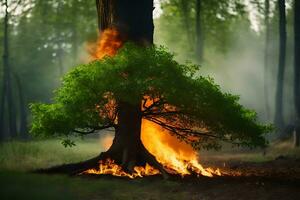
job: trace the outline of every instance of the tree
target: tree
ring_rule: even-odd
[[[294,81],[294,96],[295,100],[296,116],[296,136],[295,145],[299,147],[300,139],[300,124],[299,126],[300,118],[300,2],[299,0],[295,0],[294,3],[294,68],[295,72]]]
[[[268,83],[269,85],[269,63],[270,45],[270,2],[269,0],[265,0],[264,18],[265,32],[265,43],[264,62],[264,88],[265,100],[266,114],[268,118],[270,113],[269,96],[269,88],[270,90]]]
[[[286,48],[286,42],[287,38],[286,33],[286,17],[285,4],[285,0],[278,0],[279,18],[279,32],[280,36],[279,43],[279,60],[277,78],[277,86],[276,97],[275,118],[274,122],[281,131],[284,126],[283,115],[283,92],[284,78],[285,68]]]
[[[113,56],[108,56],[85,65],[78,66],[64,77],[63,85],[56,93],[55,102],[51,104],[32,104],[33,122],[31,131],[35,135],[71,135],[75,133],[79,135],[85,135],[102,129],[115,128],[115,137],[109,150],[87,161],[52,168],[47,171],[78,173],[90,168],[98,168],[99,160],[112,159],[126,171],[132,173],[134,166],[144,165],[148,163],[160,171],[166,178],[168,173],[156,159],[144,146],[140,139],[142,119],[149,120],[170,131],[176,137],[190,144],[195,148],[220,148],[220,141],[229,141],[236,145],[253,146],[251,147],[267,145],[263,135],[271,130],[270,126],[258,124],[256,117],[256,113],[246,109],[238,103],[238,97],[222,92],[212,79],[196,75],[199,66],[191,65],[182,65],[174,61],[173,55],[167,52],[164,48],[153,46],[153,32],[154,28],[152,16],[153,0],[142,1],[136,0],[128,2],[121,0],[112,1],[100,0],[97,4],[97,10],[105,12],[99,12],[100,30],[104,35],[105,30],[117,29],[120,38],[127,43]],[[73,144],[69,141],[64,144]]]
[[[203,35],[202,27],[201,16],[202,0],[196,0],[196,52],[198,60],[201,61],[203,60],[203,40],[204,42]]]
[[[11,67],[9,59],[9,31],[8,33],[9,26],[9,22],[8,1],[6,0],[4,2],[5,9],[4,26],[3,50],[3,85],[1,98],[0,115],[0,131],[2,135],[1,139],[2,138],[4,137],[5,127],[4,129],[5,106],[7,103],[8,117],[8,124],[9,124],[7,136],[10,137],[16,137],[17,135],[16,118],[16,111],[14,103],[12,88],[12,76]]]
[[[19,135],[21,139],[28,139],[29,135],[28,136],[27,121],[27,113],[26,111],[27,107],[25,99],[24,91],[23,89],[21,80],[18,74],[14,74],[15,76],[16,83],[18,92],[19,103],[20,115],[20,122]]]

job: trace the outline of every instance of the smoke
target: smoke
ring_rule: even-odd
[[[278,36],[276,31],[272,33],[270,54],[268,60],[269,63],[267,73],[267,80],[265,77],[265,37],[263,31],[257,32],[241,22],[241,24],[236,23],[232,29],[233,29],[230,41],[223,44],[228,46],[226,51],[221,52],[208,43],[205,43],[205,59],[199,73],[210,76],[219,84],[223,91],[240,96],[240,103],[249,108],[254,110],[258,113],[258,117],[261,122],[274,122],[275,104],[275,99],[277,78],[278,64]],[[293,88],[293,78],[292,45],[288,43],[284,90],[284,116],[286,124],[293,123],[294,115]],[[175,52],[176,58],[180,63],[193,58],[187,54],[187,48],[180,48],[184,35],[179,35],[177,44],[169,44],[163,36],[167,35],[165,29],[163,35],[160,30],[156,30],[156,41],[168,47],[171,51]],[[267,81],[267,92],[264,87],[265,81]],[[268,101],[269,109],[265,106]]]

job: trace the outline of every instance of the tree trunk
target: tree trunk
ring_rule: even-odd
[[[283,92],[284,78],[285,68],[286,48],[286,38],[287,40],[286,31],[286,19],[285,4],[285,0],[278,0],[279,16],[279,27],[280,39],[279,44],[280,42],[279,49],[279,62],[278,69],[277,82],[276,101],[275,124],[279,129],[281,131],[284,125],[283,114]]]
[[[112,145],[106,154],[117,163],[121,165],[124,170],[132,173],[135,166],[140,165],[145,165],[146,162],[160,170],[166,178],[167,173],[163,168],[156,160],[146,149],[141,141],[141,125],[142,121],[141,102],[132,106],[129,102],[122,102],[118,101],[118,125],[116,129],[115,137]],[[126,41],[130,41],[143,46],[153,45],[153,35],[154,29],[152,13],[153,11],[153,0],[146,0],[142,1],[138,0],[127,1],[121,0],[115,0],[113,7],[112,24],[107,26],[112,26],[116,27],[121,36]],[[107,15],[110,20],[104,20],[106,22],[111,20],[110,15]],[[103,17],[99,17],[102,21]]]
[[[190,47],[194,47],[194,43],[192,39],[193,38],[191,34],[191,28],[189,14],[189,5],[188,7],[189,2],[185,0],[180,0],[179,3],[179,7],[182,13],[182,21],[187,34],[187,39]]]
[[[203,61],[203,54],[204,54],[203,50],[204,46],[203,41],[204,43],[203,30],[202,32],[203,27],[201,21],[201,16],[202,4],[202,0],[196,0],[196,56],[198,61],[201,62]]]
[[[78,39],[77,26],[78,16],[77,18],[78,4],[78,0],[74,0],[73,2],[72,9],[72,16],[73,20],[72,31],[72,55],[73,59],[72,65],[73,63],[74,67],[78,60]]]
[[[269,61],[270,43],[270,22],[269,18],[270,12],[270,2],[269,0],[265,0],[265,12],[264,16],[265,24],[265,43],[264,62],[264,93],[265,103],[266,115],[267,119],[269,119],[270,113],[269,94],[270,96],[269,89]]]
[[[19,100],[20,118],[20,123],[19,132],[21,139],[25,139],[24,140],[28,139],[29,135],[28,134],[27,123],[27,119],[26,106],[25,101],[22,84],[20,78],[16,73],[15,76],[17,87]]]
[[[3,89],[2,93],[1,112],[0,120],[1,130],[2,134],[4,134],[4,130],[5,126],[4,124],[5,104],[5,103],[7,99],[8,115],[8,136],[14,138],[17,136],[16,123],[16,111],[15,109],[13,96],[12,89],[11,72],[9,60],[9,47],[8,28],[9,24],[8,23],[9,21],[8,4],[7,0],[4,3],[5,7],[4,28],[4,38],[3,45],[4,43],[3,58]]]
[[[64,73],[63,58],[64,51],[62,46],[63,42],[64,42],[62,37],[60,33],[61,29],[61,24],[57,16],[56,21],[56,27],[55,25],[56,33],[56,44],[57,46],[56,55],[58,67],[58,76],[61,77],[62,77]],[[63,6],[63,2],[59,0],[56,12],[58,14],[62,8]]]
[[[296,143],[295,141],[296,146],[299,146],[300,130],[300,81],[300,2],[299,0],[295,0],[294,3],[294,71],[295,69],[294,75],[295,73],[294,82],[294,97],[296,112],[296,125],[295,123],[296,129]]]

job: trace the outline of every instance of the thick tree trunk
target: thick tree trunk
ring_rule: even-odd
[[[299,147],[300,133],[300,84],[300,2],[299,0],[295,0],[294,3],[294,68],[295,72],[294,83],[294,93],[296,113],[296,118],[297,116],[296,123],[296,132],[295,145]]]
[[[125,171],[132,173],[134,166],[147,164],[146,162],[160,170],[166,178],[167,174],[163,168],[156,160],[146,149],[141,141],[141,125],[142,121],[141,102],[132,106],[129,102],[118,102],[118,124],[112,146],[106,153],[112,159],[117,163],[120,164]],[[135,0],[128,1],[120,0],[115,0],[113,7],[113,15],[105,13],[108,19],[104,19],[104,17],[98,17],[101,19],[100,23],[104,22],[111,21],[111,25],[104,24],[98,27],[112,26],[117,28],[122,38],[126,41],[130,41],[143,46],[153,45],[153,35],[154,29],[152,13],[153,11],[153,0],[143,0],[145,1]],[[105,7],[110,7],[111,11],[111,5]]]
[[[197,60],[200,62],[204,61],[203,60],[203,54],[204,54],[203,50],[204,46],[203,42],[204,42],[203,32],[203,28],[201,20],[202,2],[202,0],[196,0],[196,52]]]
[[[269,56],[270,50],[270,22],[269,18],[270,12],[270,2],[269,0],[265,0],[265,11],[264,15],[265,25],[265,43],[264,62],[264,94],[265,102],[266,116],[268,120],[270,115],[269,93],[269,60],[270,54]]]
[[[278,127],[281,131],[284,125],[283,112],[283,92],[284,78],[285,68],[286,48],[286,38],[287,40],[286,31],[286,19],[285,4],[285,0],[278,0],[279,16],[279,34],[280,32],[279,59],[278,71],[277,80],[276,103],[275,121],[274,122],[277,127]]]

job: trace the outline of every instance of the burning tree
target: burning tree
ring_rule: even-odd
[[[62,87],[56,91],[53,104],[31,104],[33,115],[32,133],[38,135],[86,135],[103,129],[114,128],[115,136],[110,148],[94,158],[83,162],[65,165],[49,169],[47,171],[76,173],[102,171],[110,167],[115,168],[122,174],[134,177],[143,174],[155,174],[160,172],[166,178],[169,173],[183,171],[176,167],[167,165],[145,147],[145,141],[141,139],[141,131],[152,131],[159,128],[166,130],[161,132],[165,134],[169,134],[190,145],[195,149],[220,147],[220,141],[228,141],[236,145],[241,145],[253,147],[266,145],[264,134],[270,130],[270,126],[259,124],[256,118],[256,113],[245,108],[238,103],[238,97],[222,92],[210,77],[199,76],[199,66],[188,64],[180,64],[175,61],[172,54],[168,53],[166,49],[152,45],[153,41],[152,0],[142,1],[127,1],[122,0],[108,1],[97,1],[101,34],[93,55],[95,60],[87,64],[78,66],[64,77]],[[205,175],[212,175],[209,171],[202,168],[196,159],[180,161],[185,170],[192,170]],[[148,138],[146,143],[151,143],[152,138]]]

